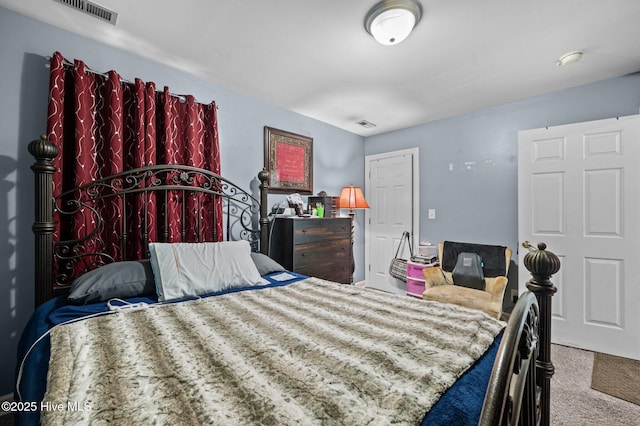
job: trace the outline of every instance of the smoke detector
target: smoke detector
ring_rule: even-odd
[[[375,127],[376,125],[366,120],[361,120],[356,122],[356,124],[358,124],[362,126],[362,127],[369,128]]]
[[[53,0],[62,4],[83,12],[101,20],[105,21],[115,26],[119,14],[93,2],[85,0]]]

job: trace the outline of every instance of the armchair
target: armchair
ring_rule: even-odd
[[[441,242],[437,245],[441,267],[425,268],[423,272],[425,279],[425,290],[423,294],[423,299],[457,304],[470,308],[482,310],[495,318],[501,318],[504,294],[508,279],[507,274],[512,254],[512,250],[506,247],[446,242],[448,246],[445,250],[445,243]],[[481,290],[456,285],[453,281],[452,272],[457,255],[461,251],[480,253],[484,260],[487,253],[491,264],[488,268],[485,260],[485,289]]]

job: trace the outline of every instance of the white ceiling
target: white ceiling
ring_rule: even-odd
[[[525,1],[503,0],[420,0],[424,10],[422,19],[408,39],[395,46],[381,46],[363,29],[364,16],[377,0],[100,0],[98,4],[119,13],[116,27],[51,0],[0,0],[0,5],[42,21],[196,75],[214,83],[261,99],[360,135],[367,136],[436,120],[596,81],[640,71],[640,0],[545,0]],[[565,67],[558,67],[555,62],[560,55],[572,50],[582,50],[586,53],[581,61]],[[377,126],[367,129],[355,123],[361,120],[372,122]]]

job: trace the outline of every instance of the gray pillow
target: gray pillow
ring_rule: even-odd
[[[153,273],[149,259],[137,261],[124,261],[111,263],[86,273],[77,278],[72,284],[67,300],[74,304],[83,304],[103,302],[113,298],[126,298],[151,295],[155,294],[155,285]]]
[[[279,272],[286,271],[284,267],[269,257],[261,253],[255,252],[251,252],[251,256],[261,276],[269,274],[275,272]]]

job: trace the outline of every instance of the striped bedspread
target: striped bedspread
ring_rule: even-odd
[[[43,403],[51,406],[42,412],[42,424],[86,424],[249,425],[336,424],[355,425],[419,424],[424,415],[446,389],[483,354],[505,324],[477,311],[309,278],[286,286],[247,291],[93,318],[55,328],[51,336],[52,345],[47,390]]]

